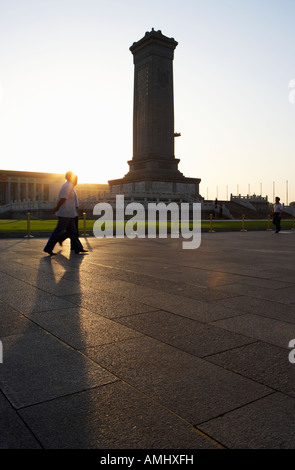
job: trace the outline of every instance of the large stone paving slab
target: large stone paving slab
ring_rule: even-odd
[[[8,265],[0,267],[1,271],[32,286],[36,287],[44,291],[57,295],[75,294],[77,291],[77,286],[76,282],[65,279],[64,273],[54,273],[53,270],[47,270],[39,269],[39,267],[33,267],[14,262]]]
[[[255,339],[264,341],[287,349],[291,339],[295,338],[295,325],[286,322],[282,322],[271,318],[267,318],[263,316],[246,314],[239,317],[235,317],[216,321],[211,323],[228,331],[232,331],[249,337]]]
[[[294,449],[295,445],[295,421],[290,417],[294,416],[295,410],[295,398],[278,393],[276,393],[248,405],[240,408],[216,419],[202,424],[199,428],[205,432],[210,434],[213,438],[217,436],[227,447],[237,449]]]
[[[295,397],[295,365],[289,361],[289,354],[293,348],[288,351],[284,348],[279,347],[259,341],[220,353],[206,358],[210,361],[236,373],[272,388],[273,390],[282,392]]]
[[[2,394],[0,391],[0,424],[1,428],[0,437],[0,449],[41,449],[41,445],[39,443],[35,438],[30,430],[25,424],[21,418],[18,414],[13,408]]]
[[[194,425],[266,395],[272,392],[270,389],[208,362],[155,340],[147,337],[136,338],[110,345],[85,350],[85,354],[118,377],[156,400]]]
[[[135,270],[140,273],[158,278],[159,279],[168,279],[171,281],[204,287],[214,287],[238,282],[240,278],[238,275],[227,274],[222,272],[203,269],[199,269],[196,267],[183,266],[179,265],[177,267],[168,263],[162,263],[159,267],[159,262],[150,260],[146,257],[144,264],[139,264],[135,261],[131,259],[124,263],[125,268],[131,270]]]
[[[80,306],[93,312],[111,319],[113,318],[145,312],[153,310],[153,307],[137,301],[126,298],[115,293],[106,292],[99,289],[88,289],[82,293],[62,297],[69,303]]]
[[[162,293],[174,294],[178,293],[178,294],[189,298],[207,301],[211,300],[215,300],[232,297],[236,295],[206,286],[193,285],[189,283],[182,283],[179,281],[173,281],[158,277],[156,272],[154,276],[150,275],[149,276],[123,269],[114,271],[116,272],[109,275],[113,277],[115,282],[120,280],[133,285],[133,288],[139,289],[144,292],[153,291],[156,295]],[[100,289],[104,286],[104,279],[101,277],[94,281],[97,288]],[[97,272],[99,273],[101,268],[98,265]],[[106,284],[110,285],[110,280],[108,279]],[[122,283],[121,285],[124,290],[124,286]]]
[[[43,311],[61,308],[65,308],[73,306],[68,302],[37,287],[32,286],[25,282],[16,279],[12,276],[0,273],[0,300],[1,300],[23,313],[34,311]]]
[[[109,383],[117,380],[114,376],[73,349],[58,340],[43,330],[36,330],[34,325],[20,335],[7,336],[3,340],[3,361],[1,365],[0,385],[3,392],[15,408],[19,408],[68,394]]]
[[[45,449],[213,449],[219,446],[212,439],[208,439],[189,424],[154,401],[145,396],[126,384],[119,382],[54,400],[49,403],[33,406],[20,411],[20,415],[38,438]]]
[[[291,304],[286,304],[278,302],[257,298],[246,296],[240,296],[229,299],[226,299],[212,303],[215,307],[218,306],[233,309],[237,312],[244,313],[256,314],[262,316],[292,323],[295,323],[295,306]]]
[[[0,313],[1,311],[0,320],[0,337],[1,339],[7,336],[19,334],[25,331],[30,327],[33,327],[29,320],[23,315],[19,312],[14,309],[9,305],[1,301],[0,302]]]
[[[229,333],[223,329],[189,319],[160,310],[158,311],[117,319],[117,321],[144,334],[146,334],[165,343],[200,357],[204,357],[219,351],[230,349],[243,344],[248,344],[254,340],[238,334]]]
[[[286,303],[289,304],[295,301],[295,287],[293,286],[276,288],[276,289],[270,287],[268,288],[262,287],[257,285],[239,284],[230,284],[222,287],[223,292],[228,292],[232,294],[241,295],[247,295],[251,297],[256,297],[268,300],[278,301],[282,303]]]
[[[67,344],[76,349],[84,349],[93,346],[97,346],[127,339],[131,337],[136,337],[141,335],[133,329],[124,326],[88,310],[76,307],[75,308],[33,313],[30,316],[31,320]]]
[[[196,320],[203,322],[207,322],[229,317],[236,315],[241,315],[240,311],[236,309],[236,312],[230,307],[220,305],[219,303],[204,301],[185,297],[180,293],[177,295],[165,293],[159,293],[151,289],[146,289],[139,286],[135,288],[131,283],[124,283],[124,286],[120,285],[121,293],[130,299],[134,299],[138,302],[140,301],[142,306],[146,305],[146,311],[149,311],[159,309],[167,311]],[[116,292],[119,290],[115,280],[114,285]],[[134,313],[141,313],[138,311],[134,311]],[[132,304],[137,305],[133,300]],[[227,299],[229,304],[230,304],[230,300]]]

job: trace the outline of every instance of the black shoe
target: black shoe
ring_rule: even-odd
[[[54,251],[48,250],[44,248],[43,252],[44,250],[44,252],[49,254],[51,256],[57,255],[57,253],[52,252]]]
[[[88,250],[82,249],[80,250],[75,250],[75,254],[84,253],[88,252]]]

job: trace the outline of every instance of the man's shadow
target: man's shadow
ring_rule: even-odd
[[[35,280],[35,297],[27,309],[26,317],[32,321],[23,332],[18,341],[12,354],[12,362],[9,366],[15,365],[14,393],[17,407],[32,406],[50,401],[56,403],[55,412],[58,416],[58,401],[62,397],[66,403],[71,401],[71,396],[93,387],[88,378],[95,374],[95,365],[79,351],[86,346],[81,333],[81,308],[70,301],[71,294],[80,294],[81,290],[80,270],[86,255],[78,255],[73,252],[69,254],[64,249],[65,254],[61,251],[54,257],[45,256],[40,259]],[[48,416],[44,422],[44,429],[41,433],[40,438],[49,439],[51,434],[55,432],[55,422]],[[80,418],[79,429],[85,445],[88,433],[88,424],[83,413]],[[87,400],[83,405],[83,409],[87,409]],[[20,363],[18,357],[22,357]]]

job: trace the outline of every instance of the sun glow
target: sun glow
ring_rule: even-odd
[[[9,153],[10,169],[62,173],[72,168],[79,176],[79,181],[86,183],[105,183],[109,179],[120,177],[125,170],[124,165],[131,156],[125,153],[125,159],[123,149],[130,149],[131,124],[129,139],[118,131],[115,139],[113,134],[114,126],[120,128],[118,120],[121,116],[114,117],[111,102],[108,108],[93,82],[91,87],[73,80],[65,75],[59,78],[58,84],[52,77],[41,78],[33,80],[25,79],[11,86],[2,94],[0,86],[0,102],[3,95],[3,104],[0,118],[3,135],[0,146],[2,155]],[[121,152],[117,145],[121,141]],[[130,116],[125,116],[125,120],[130,120]]]

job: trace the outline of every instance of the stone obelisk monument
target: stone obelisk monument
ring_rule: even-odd
[[[186,178],[178,169],[179,160],[174,157],[174,142],[175,138],[174,123],[173,61],[175,49],[178,43],[172,38],[168,38],[159,31],[146,32],[144,37],[130,47],[134,61],[134,98],[133,121],[133,153],[132,160],[128,161],[129,171],[122,179],[109,181],[111,194],[133,194],[135,198],[154,195],[161,199],[185,200],[185,198],[199,200],[199,178]]]

